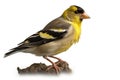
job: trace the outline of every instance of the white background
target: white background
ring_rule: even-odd
[[[119,0],[0,0],[0,79],[5,80],[120,80],[120,17]],[[32,34],[40,30],[49,22],[55,18],[60,16],[64,10],[70,6],[71,5],[77,5],[83,7],[88,15],[92,18],[88,20],[84,20],[82,24],[82,33],[81,37],[80,42],[72,46],[68,51],[58,55],[57,56],[68,62],[70,66],[73,71],[71,74],[62,74],[58,76],[32,75],[19,75],[17,72],[16,68],[18,67],[23,68],[28,66],[35,62],[37,63],[42,62],[49,64],[48,62],[41,57],[37,57],[31,54],[28,54],[20,53],[10,56],[7,58],[3,58],[4,54],[11,48],[15,47],[19,43]]]

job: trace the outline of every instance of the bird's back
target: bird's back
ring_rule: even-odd
[[[62,17],[59,17],[57,18],[49,23],[48,23],[44,29],[44,30],[53,29],[70,29],[68,28],[72,25],[66,21],[68,20],[66,20]]]

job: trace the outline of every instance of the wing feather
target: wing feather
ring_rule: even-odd
[[[64,36],[67,32],[66,30],[60,31],[59,29],[58,31],[56,30],[51,29],[53,30],[44,30],[40,31],[35,34],[32,35],[23,41],[20,45],[24,46],[25,47],[30,47],[42,45],[49,42],[63,38]]]

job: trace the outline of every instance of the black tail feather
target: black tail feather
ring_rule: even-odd
[[[4,55],[4,57],[7,57],[15,53],[16,51],[17,50],[13,50],[9,52]]]
[[[18,46],[18,47],[11,49],[12,50],[8,52],[3,56],[6,57],[7,57],[13,54],[18,51],[23,50],[28,48],[29,47]]]

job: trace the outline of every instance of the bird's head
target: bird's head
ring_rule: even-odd
[[[70,21],[82,21],[84,19],[89,19],[90,18],[81,7],[74,5],[70,6],[67,10],[66,9],[62,15],[62,17]]]

